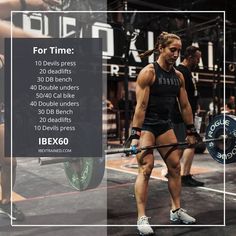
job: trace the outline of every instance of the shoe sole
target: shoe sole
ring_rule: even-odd
[[[189,225],[196,224],[196,220],[195,222],[188,222],[180,220],[170,220],[172,224],[184,224]]]
[[[140,233],[137,229],[137,235],[142,236],[151,236],[156,235],[154,233],[146,234]]]

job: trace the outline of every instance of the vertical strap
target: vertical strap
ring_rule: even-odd
[[[165,155],[163,159],[165,159],[163,160],[167,159],[170,154],[177,149],[178,149],[178,146],[174,146],[170,148]]]

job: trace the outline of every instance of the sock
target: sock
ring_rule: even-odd
[[[178,212],[177,211],[181,208],[176,208],[178,209],[172,210],[172,213]]]

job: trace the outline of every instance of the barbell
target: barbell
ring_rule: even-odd
[[[218,162],[223,164],[227,164],[236,162],[236,117],[234,116],[220,114],[222,115],[215,116],[206,129],[206,137],[201,142],[205,143],[209,153],[212,158]],[[106,155],[119,153],[131,154],[135,154],[140,152],[146,150],[158,149],[166,147],[184,147],[188,148],[190,146],[188,142],[179,142],[177,143],[173,143],[160,145],[146,146],[138,148],[134,146],[129,148],[124,148],[105,150]],[[200,144],[196,143],[195,145]]]
[[[220,163],[225,163],[227,164],[236,162],[236,117],[229,115],[218,115],[220,116],[215,116],[206,129],[206,135],[203,141],[205,143],[209,153],[213,159]],[[64,163],[64,170],[67,178],[71,186],[78,190],[82,191],[88,189],[97,187],[102,181],[105,170],[105,157],[103,156],[99,158],[84,157],[76,158],[71,158],[69,161],[68,158],[45,160],[41,160],[39,164],[44,165],[58,163]],[[161,145],[150,146],[139,148],[138,151],[150,149],[156,149],[164,147],[180,146],[185,147],[189,147],[189,145],[186,141],[181,143],[176,143]],[[128,154],[133,152],[135,150],[128,148],[121,148],[119,149],[110,149],[105,151],[105,154],[127,153]]]

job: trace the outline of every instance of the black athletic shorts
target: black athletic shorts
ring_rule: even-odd
[[[150,131],[155,137],[155,138],[161,135],[171,129],[173,129],[173,125],[171,121],[169,120],[160,120],[157,122],[154,123],[156,124],[143,124],[142,129],[144,131]]]

